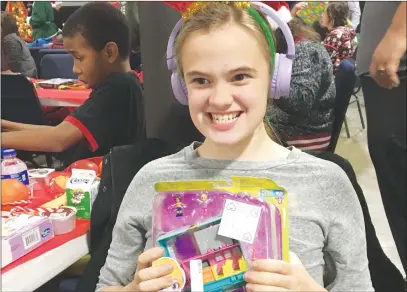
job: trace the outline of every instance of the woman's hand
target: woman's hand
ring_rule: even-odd
[[[248,283],[246,287],[247,291],[292,291],[327,291],[320,286],[313,280],[304,267],[298,257],[294,254],[290,252],[291,264],[280,260],[258,260],[254,261],[252,266],[253,270],[246,272],[244,276],[245,281]]]
[[[153,292],[162,290],[171,286],[174,281],[170,275],[173,270],[173,266],[169,265],[159,265],[152,267],[152,262],[164,256],[164,250],[159,247],[155,247],[157,248],[152,248],[145,251],[138,257],[137,269],[135,274],[134,279],[131,283],[124,288],[124,291],[140,291]]]
[[[292,17],[295,17],[296,16],[298,12],[302,10],[308,6],[308,3],[306,2],[299,2],[292,8],[291,13]]]

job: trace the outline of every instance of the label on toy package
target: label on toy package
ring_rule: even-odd
[[[173,285],[171,287],[161,290],[162,291],[180,291],[184,288],[186,281],[185,273],[184,271],[175,259],[168,257],[162,257],[152,263],[152,266],[165,265],[169,265],[173,266],[173,270],[171,274],[170,275],[174,281]]]
[[[203,275],[202,262],[201,260],[191,260],[190,262],[190,266],[191,286],[191,291],[195,291],[199,292],[204,291]]]
[[[222,218],[219,229],[218,234],[227,237],[252,244],[253,244],[255,236],[259,222],[260,217],[261,209],[260,207],[231,200],[227,199],[225,203],[225,207],[223,211]]]

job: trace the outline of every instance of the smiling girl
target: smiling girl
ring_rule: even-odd
[[[372,289],[368,265],[363,217],[356,194],[345,173],[335,164],[315,158],[293,147],[287,149],[281,146],[270,137],[264,119],[266,108],[272,97],[282,94],[284,81],[289,84],[290,56],[276,56],[271,30],[265,18],[257,9],[264,11],[277,22],[284,25],[271,10],[260,3],[219,2],[195,5],[175,27],[168,46],[169,69],[173,71],[172,82],[175,97],[182,103],[188,104],[192,120],[197,129],[206,137],[204,143],[194,143],[173,155],[153,161],[140,170],[131,183],[123,200],[113,232],[113,237],[105,265],[101,271],[97,291],[157,291],[169,287],[173,282],[170,276],[173,267],[165,265],[151,266],[152,262],[164,255],[162,248],[153,248],[152,235],[152,202],[154,195],[154,184],[160,181],[229,179],[233,176],[269,177],[289,192],[289,210],[290,250],[297,255],[300,261],[288,263],[283,261],[267,259],[254,261],[251,270],[245,274],[247,291],[368,291]],[[288,43],[294,44],[287,26],[283,28]]]

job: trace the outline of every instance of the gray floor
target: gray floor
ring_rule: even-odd
[[[349,160],[356,172],[358,181],[364,192],[369,208],[370,213],[380,242],[385,252],[402,273],[405,276],[390,230],[384,211],[376,176],[368,151],[367,140],[367,132],[362,127],[356,103],[354,103],[349,106],[347,114],[347,118],[351,137],[347,138],[344,126],[337,146],[336,153]],[[365,113],[363,97],[358,98],[360,99],[362,110],[365,118]]]

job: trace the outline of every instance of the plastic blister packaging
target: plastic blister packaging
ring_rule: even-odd
[[[164,248],[166,261],[173,258],[185,274],[185,281],[179,280],[172,288],[164,291],[186,291],[191,289],[191,261],[199,261],[203,280],[203,291],[244,291],[245,283],[242,276],[249,268],[254,259],[275,259],[286,260],[287,247],[286,218],[278,204],[286,203],[287,198],[284,191],[267,189],[263,191],[253,189],[246,191],[242,186],[230,188],[230,187],[219,188],[197,182],[195,186],[199,190],[186,190],[194,187],[194,183],[189,182],[182,186],[182,182],[178,182],[178,187],[167,185],[156,188],[158,191],[153,201],[153,243]],[[239,230],[240,226],[231,227],[231,223],[222,229],[223,219],[225,220],[225,212],[236,211],[231,218],[236,218],[236,224],[242,224],[238,219],[245,220],[244,216],[256,216],[254,234],[247,233],[249,237],[242,237],[238,240],[232,236],[226,236],[219,231],[229,228]],[[271,203],[267,198],[273,197],[275,203]],[[247,212],[241,213],[243,206]],[[171,187],[175,190],[168,191]]]

